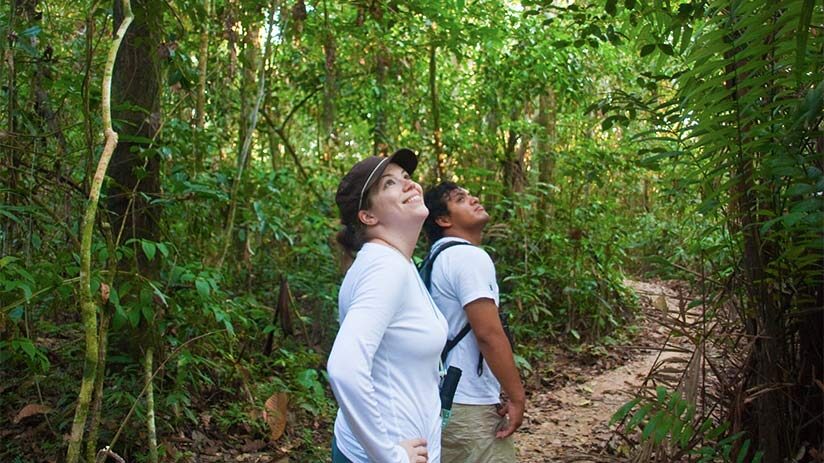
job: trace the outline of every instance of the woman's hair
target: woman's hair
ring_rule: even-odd
[[[347,224],[337,233],[336,238],[337,241],[349,258],[354,258],[355,253],[358,252],[367,241],[366,232],[366,225],[358,219],[354,224]],[[372,189],[370,188],[365,197],[362,206],[360,210],[368,210],[371,206]]]

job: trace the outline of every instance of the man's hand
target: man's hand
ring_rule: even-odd
[[[511,435],[521,426],[524,417],[525,403],[523,402],[515,402],[511,400],[507,400],[502,404],[498,406],[498,415],[508,417],[507,425],[496,432],[496,438],[504,439]]]
[[[409,458],[410,463],[428,463],[428,452],[426,446],[426,440],[419,438],[416,439],[413,439],[402,441],[399,444],[406,452]]]

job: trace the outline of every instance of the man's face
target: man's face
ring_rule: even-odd
[[[470,194],[466,189],[458,188],[448,193],[447,202],[447,209],[449,213],[449,220],[453,226],[462,229],[468,229],[483,228],[490,219],[489,215],[476,197]]]

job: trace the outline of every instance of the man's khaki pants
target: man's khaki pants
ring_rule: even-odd
[[[442,433],[442,440],[441,459],[442,463],[512,463],[516,461],[516,453],[513,441],[511,436],[505,439],[499,439],[495,437],[495,433],[505,426],[507,419],[498,415],[495,405],[469,405],[453,404],[451,418]]]

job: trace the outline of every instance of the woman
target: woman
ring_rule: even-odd
[[[340,183],[336,197],[344,228],[338,235],[338,240],[348,253],[357,254],[342,283],[339,295],[340,328],[331,351],[327,367],[333,391],[340,407],[335,423],[333,446],[333,462],[374,463],[440,462],[440,405],[438,393],[439,356],[447,335],[446,321],[429,296],[411,260],[417,239],[428,211],[423,202],[422,188],[410,178],[417,165],[416,155],[408,149],[401,149],[389,157],[370,157],[356,164]]]

